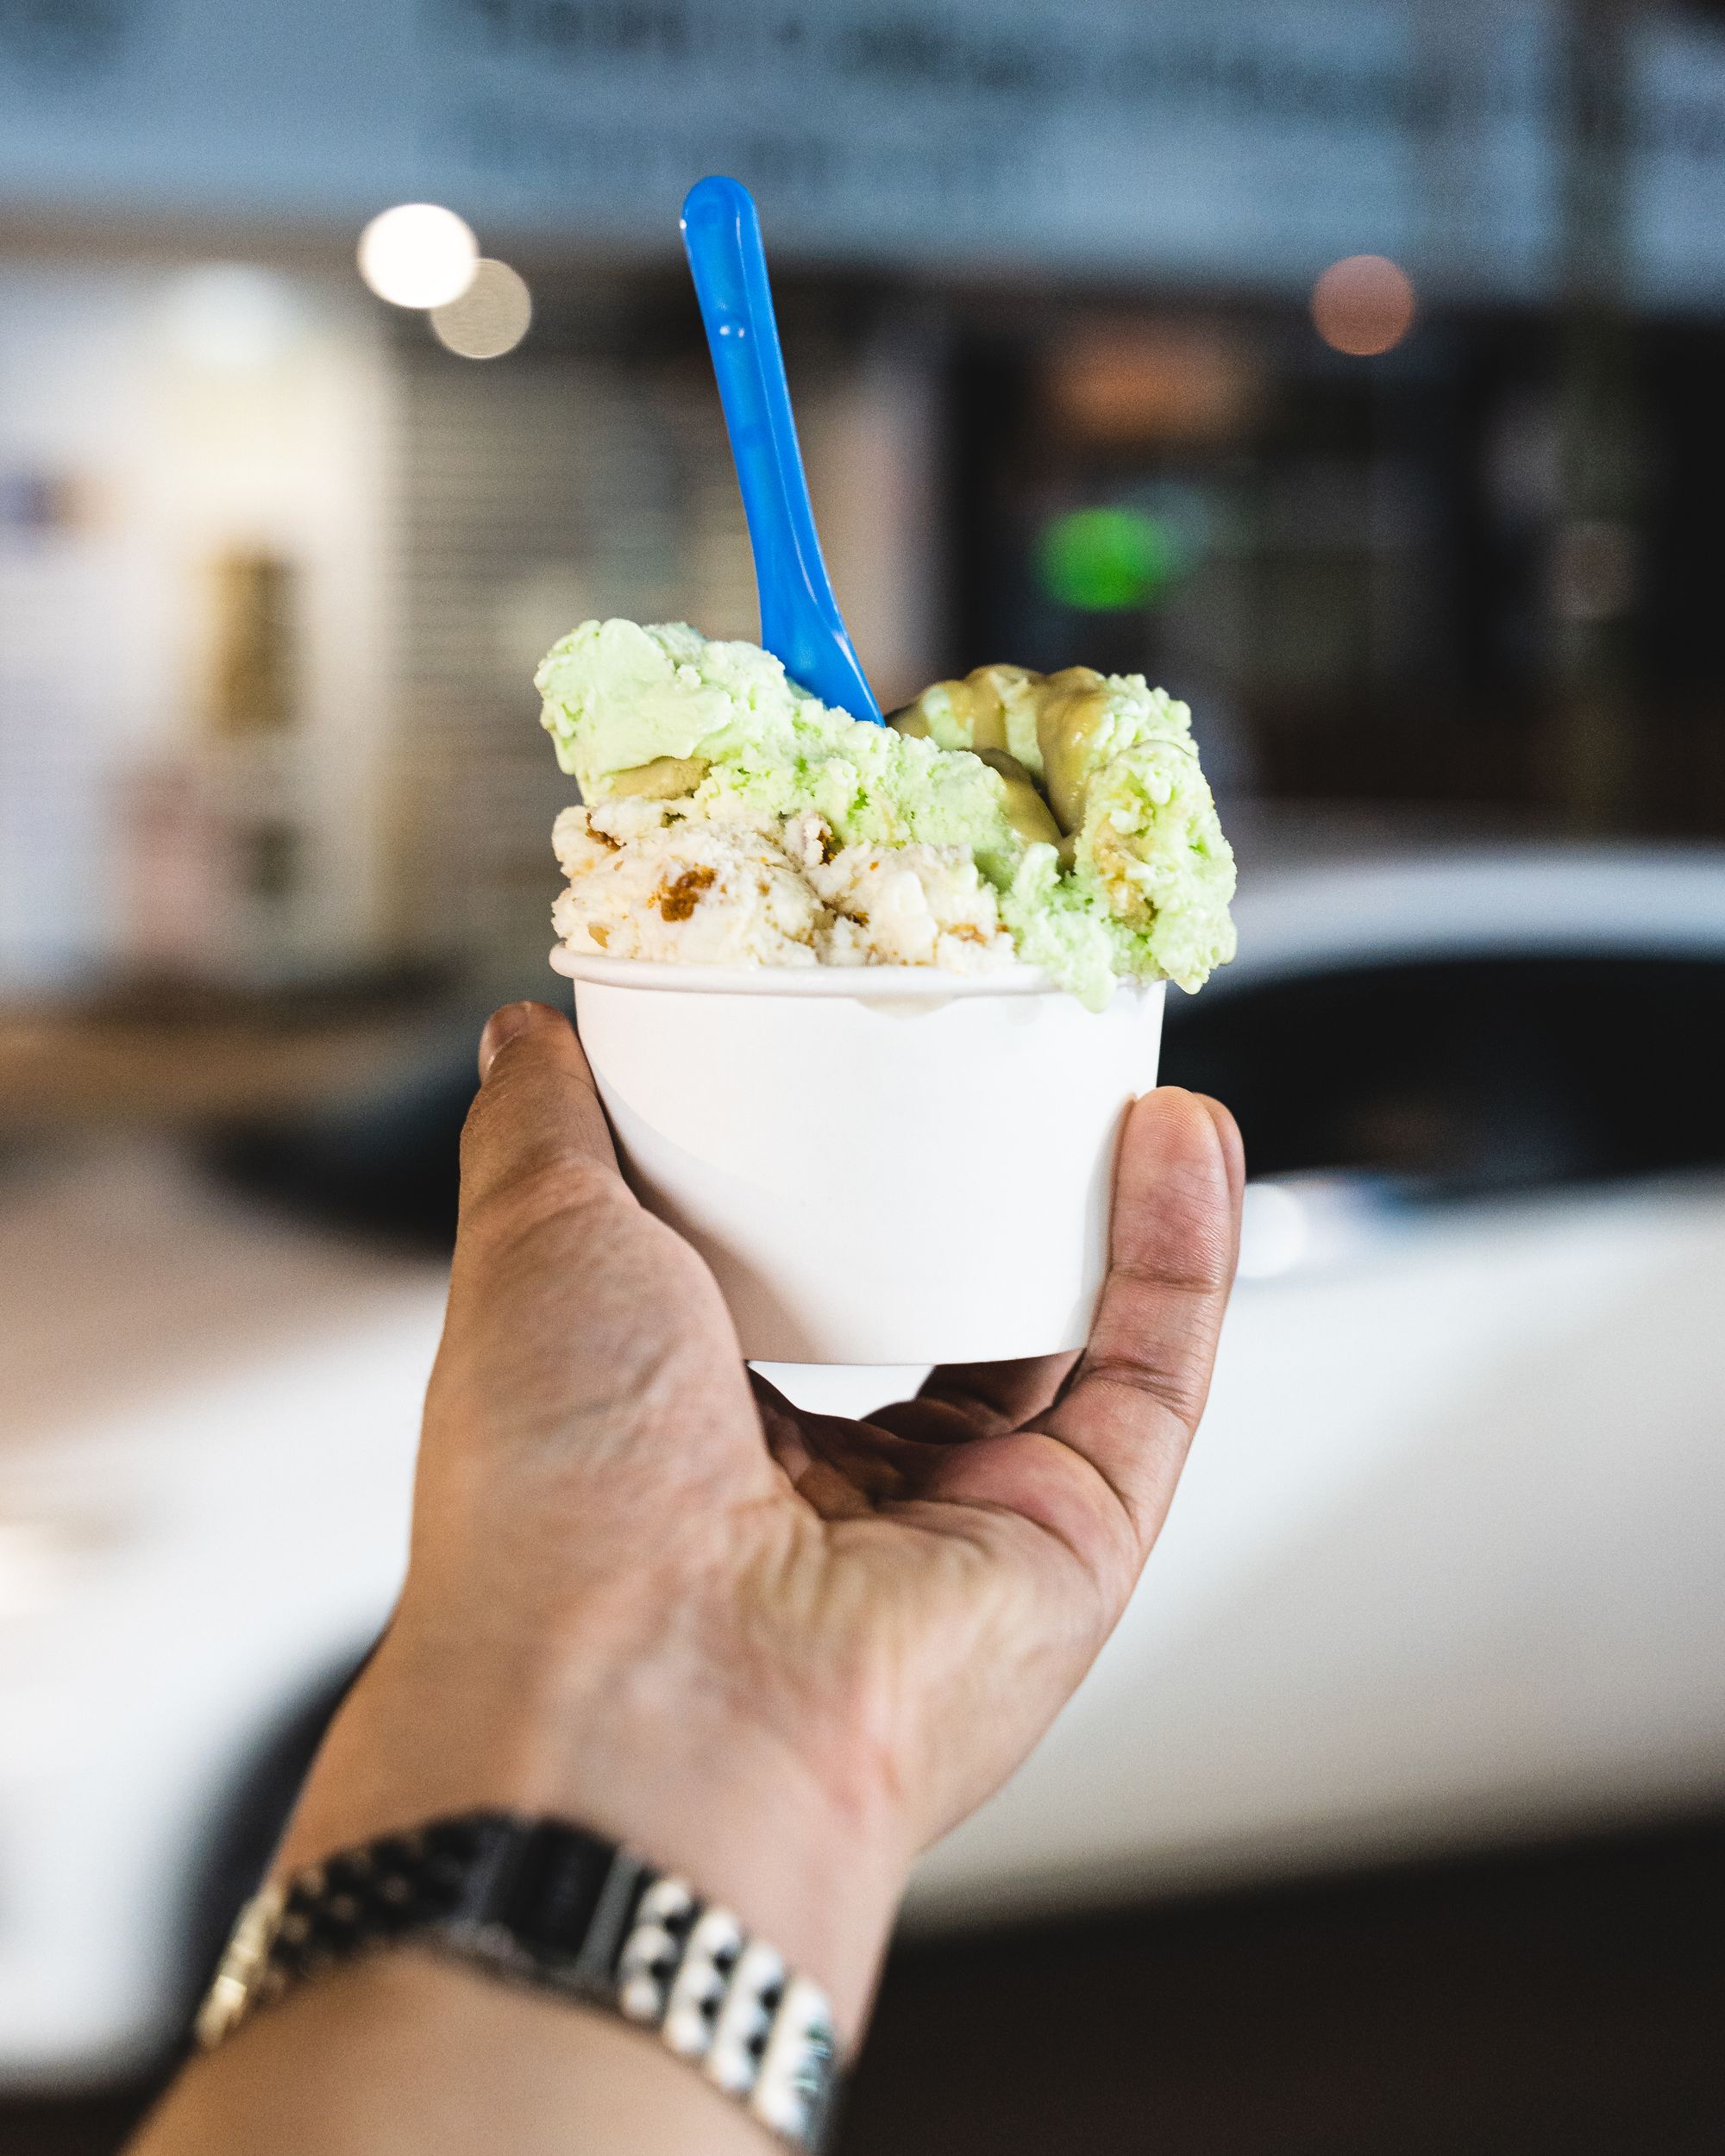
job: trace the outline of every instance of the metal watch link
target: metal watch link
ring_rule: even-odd
[[[832,2115],[841,2070],[826,1997],[724,1909],[705,1903],[685,1881],[660,1874],[633,1853],[567,1822],[483,1810],[434,1821],[341,1852],[261,1891],[244,1907],[194,2027],[198,2043],[211,2049],[252,2015],[319,1971],[410,1940],[509,1981],[608,2009],[649,2030],[795,2149],[819,2150]]]

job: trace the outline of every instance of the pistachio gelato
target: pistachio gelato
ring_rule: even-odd
[[[706,964],[918,964],[969,974],[1035,963],[1094,1008],[1106,1004],[1120,978],[1169,978],[1192,990],[1233,954],[1233,865],[1192,743],[1189,710],[1136,675],[1107,677],[1082,667],[1048,676],[999,666],[931,687],[885,728],[858,721],[803,693],[774,657],[748,642],[709,641],[687,625],[586,622],[552,649],[535,677],[561,768],[579,780],[584,801],[558,818],[555,844],[570,886],[556,904],[554,925],[571,950]]]

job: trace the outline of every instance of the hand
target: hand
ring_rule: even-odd
[[[568,1021],[543,1006],[513,1005],[494,1016],[481,1047],[482,1084],[463,1141],[461,1213],[445,1333],[429,1392],[407,1582],[392,1625],[331,1732],[283,1852],[286,1868],[437,1811],[491,1802],[566,1814],[632,1845],[728,1904],[831,1991],[842,2030],[856,2032],[904,1877],[913,1856],[993,1792],[1041,1735],[1113,1627],[1162,1522],[1204,1400],[1235,1256],[1243,1161],[1233,1122],[1218,1105],[1171,1088],[1145,1095],[1126,1117],[1117,1174],[1111,1273],[1084,1355],[937,1370],[918,1396],[860,1422],[804,1414],[745,1369],[718,1287],[691,1247],[639,1206],[622,1181],[586,1062]]]

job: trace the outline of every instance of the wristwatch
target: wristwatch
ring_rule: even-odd
[[[212,2049],[249,2016],[317,1971],[393,1944],[423,1946],[493,1976],[618,2013],[649,2031],[795,2149],[819,2150],[832,2115],[842,2071],[826,1997],[724,1909],[704,1902],[687,1882],[658,1872],[637,1854],[565,1821],[478,1811],[440,1819],[345,1851],[262,1890],[244,1907],[194,2027],[198,2043]]]

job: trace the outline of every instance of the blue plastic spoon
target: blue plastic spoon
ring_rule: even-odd
[[[706,331],[747,520],[757,581],[762,647],[781,659],[791,678],[826,704],[877,724],[882,717],[846,630],[821,554],[796,434],[773,307],[758,213],[749,191],[731,179],[714,175],[698,182],[684,200],[681,229]]]

